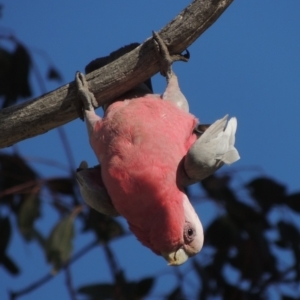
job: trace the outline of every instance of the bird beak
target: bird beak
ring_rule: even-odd
[[[168,265],[173,266],[177,266],[182,264],[188,260],[189,256],[183,248],[181,248],[176,251],[169,253],[163,252],[162,255],[168,262]]]

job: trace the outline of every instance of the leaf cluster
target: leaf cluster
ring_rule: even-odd
[[[192,294],[185,284],[187,274],[183,274],[175,270],[174,276],[181,275],[177,286],[161,298],[168,299],[246,299],[272,299],[269,294],[270,289],[276,289],[282,300],[295,299],[300,296],[294,287],[299,285],[300,273],[299,229],[297,222],[293,222],[300,212],[300,193],[288,194],[284,185],[265,177],[259,177],[247,183],[242,189],[232,188],[230,176],[212,176],[200,182],[201,188],[208,200],[216,206],[217,216],[205,230],[205,244],[201,254],[192,260],[191,269],[198,283]],[[142,299],[149,295],[158,277],[147,277],[134,282],[126,278],[125,273],[116,262],[115,255],[109,245],[113,239],[127,235],[126,231],[120,223],[83,205],[74,176],[43,178],[18,154],[0,154],[0,265],[13,275],[21,275],[22,267],[16,264],[8,251],[8,247],[12,234],[20,234],[27,243],[37,239],[47,260],[52,266],[52,273],[68,270],[68,266],[88,251],[83,249],[80,253],[73,253],[73,239],[92,231],[96,237],[92,247],[99,245],[103,247],[114,281],[93,283],[76,288],[76,294],[85,296],[85,299]],[[41,215],[41,205],[49,205],[59,214],[59,219],[46,236],[42,235],[36,221]],[[294,260],[286,263],[283,254],[288,251]],[[14,299],[26,293],[22,290],[12,293]],[[75,218],[80,224],[80,230],[75,230],[74,224]],[[17,220],[17,228],[13,226],[13,219]],[[34,290],[27,287],[26,292]],[[191,199],[196,198],[190,194]],[[32,286],[36,286],[34,281]]]
[[[200,183],[207,195],[215,204],[219,214],[205,230],[205,244],[204,251],[210,253],[207,262],[194,261],[194,267],[201,281],[202,286],[198,293],[198,299],[210,299],[217,296],[221,299],[272,299],[269,294],[270,289],[276,288],[276,292],[283,299],[298,299],[300,293],[294,287],[299,285],[300,263],[299,258],[300,234],[297,222],[293,221],[293,215],[296,220],[300,211],[300,193],[288,194],[285,186],[272,179],[264,177],[259,177],[247,183],[241,191],[231,188],[229,176],[211,176]],[[286,263],[285,255],[286,251],[292,255],[293,261]],[[290,295],[285,294],[288,288]]]
[[[42,83],[43,79],[37,70],[34,64],[34,60],[31,53],[24,44],[13,35],[0,35],[0,103],[2,102],[0,107],[4,108],[15,104],[19,100],[28,98],[33,95],[33,89],[30,80],[30,75],[33,74],[37,77],[38,82]],[[57,69],[50,63],[47,70],[46,78],[49,80],[61,81],[61,76]],[[2,8],[0,5],[0,13]]]

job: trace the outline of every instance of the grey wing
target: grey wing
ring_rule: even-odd
[[[231,118],[226,126],[228,115],[212,124],[196,141],[189,150],[184,161],[184,166],[186,173],[191,180],[186,184],[190,184],[203,179],[212,174],[222,166],[225,164],[232,164],[240,158],[238,152],[234,146],[235,140],[235,134],[237,126],[236,118]]]
[[[104,184],[102,180],[101,173],[101,169],[100,165],[92,168],[88,168],[87,162],[82,161],[76,173],[76,178],[79,185],[81,194],[85,202],[91,207],[97,211],[103,214],[114,217],[119,215],[119,214],[114,207],[110,197],[108,194]]]

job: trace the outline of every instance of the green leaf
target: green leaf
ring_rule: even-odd
[[[179,286],[177,287],[172,291],[171,292],[168,296],[167,294],[166,300],[182,300],[186,298],[184,296],[182,290],[180,286]]]
[[[18,275],[20,273],[20,269],[19,268],[16,264],[11,258],[4,254],[0,254],[0,262],[9,273],[13,275]]]
[[[288,248],[290,247],[289,243],[285,242],[287,241],[280,240],[278,240],[273,243],[279,247],[285,249],[283,248]]]
[[[91,284],[93,285],[89,285],[81,287],[77,290],[78,293],[87,295],[88,297],[89,295],[89,300],[100,300],[113,299],[113,297],[115,286],[112,284]]]
[[[241,239],[243,233],[242,229],[237,226],[234,221],[227,216],[221,216],[212,222],[212,223],[208,228],[205,233],[205,239],[206,243],[210,244],[218,248],[228,248],[237,244],[238,244]]]
[[[14,51],[10,53],[9,59],[7,62],[8,66],[5,76],[2,74],[1,79],[4,79],[4,81],[0,81],[5,88],[0,91],[4,95],[5,99],[4,103],[2,104],[2,108],[7,107],[14,104],[19,98],[26,98],[31,96],[32,94],[29,78],[31,66],[31,58],[29,53],[25,47],[20,43],[16,43],[16,47]]]
[[[60,82],[62,81],[62,77],[58,70],[56,68],[52,67],[50,67],[47,72],[47,78],[50,80],[55,80]]]
[[[290,208],[299,213],[300,213],[300,193],[297,193],[290,195],[287,197],[286,196],[284,203],[288,205]]]
[[[30,241],[34,236],[34,231],[35,233],[33,226],[35,221],[40,215],[40,200],[37,194],[28,194],[22,202],[21,206],[18,213],[18,219],[17,217],[18,225],[19,229],[25,240]]]
[[[0,78],[1,82],[0,89],[0,96],[6,96],[8,92],[10,84],[8,79],[7,76],[9,73],[11,68],[12,62],[12,56],[11,52],[10,52],[5,49],[1,47],[0,48]]]
[[[72,252],[73,247],[72,242],[74,235],[74,214],[71,214],[61,220],[53,229],[46,243],[46,253],[48,261],[54,266],[54,270],[59,270],[63,265],[65,263],[69,260]]]
[[[29,53],[25,47],[20,43],[18,43],[16,48],[13,54],[13,60],[14,72],[13,76],[14,80],[14,83],[17,88],[18,95],[17,96],[25,98],[31,96],[32,94],[29,82],[29,74],[31,66],[31,58]]]
[[[229,284],[225,284],[223,288],[223,292],[222,293],[223,299],[238,299],[257,300],[264,300],[266,299],[262,292],[251,293],[247,291],[245,291],[235,286]]]
[[[136,286],[135,293],[136,298],[139,299],[139,298],[147,296],[151,290],[153,286],[155,279],[151,277],[147,278],[145,278],[138,282]]]
[[[36,190],[38,176],[33,170],[26,162],[23,158],[17,155],[0,154],[0,191],[10,190],[10,193],[8,193],[1,198],[1,204],[5,204],[10,207],[13,212],[17,213],[21,204],[23,199],[26,198],[27,194],[33,192],[33,189]]]
[[[273,205],[282,203],[284,198],[286,194],[286,187],[269,178],[262,177],[260,178],[255,179],[246,185],[246,186],[254,200],[257,202],[264,211],[268,211]]]
[[[264,235],[262,233],[261,236],[255,236],[245,240],[241,243],[237,249],[237,254],[229,259],[231,265],[240,271],[243,278],[248,279],[255,284],[257,284],[265,274],[271,274],[275,279],[278,274],[278,270],[276,268],[276,260],[270,249],[268,241],[264,239]]]
[[[200,183],[202,187],[208,195],[208,196],[216,201],[221,202],[236,202],[237,200],[236,196],[234,192],[229,186],[230,180],[231,178],[228,176],[220,176],[218,177],[214,175],[211,175],[200,182]]]
[[[59,177],[48,180],[47,180],[46,184],[49,189],[50,189],[52,193],[59,193],[65,195],[74,195],[74,182],[71,178],[65,177]]]
[[[247,231],[259,230],[260,231],[265,230],[270,228],[268,221],[265,217],[263,213],[248,205],[239,201],[232,201],[226,203],[226,208],[229,216],[240,228],[247,229]]]
[[[282,221],[279,221],[277,225],[281,238],[279,239],[283,242],[281,243],[287,245],[285,246],[299,245],[300,235],[300,234],[296,226],[294,226],[286,222]]]
[[[0,237],[1,235],[0,242],[0,253],[4,253],[5,252],[9,242],[11,234],[11,226],[10,221],[8,217],[0,217]]]
[[[19,268],[6,253],[7,247],[8,246],[11,235],[11,226],[10,221],[8,217],[0,217],[0,264],[2,264],[7,271],[14,275],[18,275],[20,271]]]
[[[282,300],[296,300],[300,298],[296,297],[298,298],[295,297],[285,296],[283,295],[281,299]]]
[[[148,278],[143,279],[138,282],[133,281],[131,282],[118,282],[120,283],[115,285],[106,283],[96,284],[89,285],[81,287],[76,291],[79,293],[84,294],[89,296],[89,300],[99,300],[114,299],[116,294],[118,294],[121,292],[124,297],[123,299],[138,300],[148,295],[154,283],[154,278]]]
[[[108,242],[114,238],[124,235],[124,230],[121,224],[118,223],[115,219],[108,216],[106,216],[98,212],[93,209],[89,209],[89,214],[85,221],[85,226],[83,230],[83,231],[92,230],[97,234],[98,239],[102,242]]]

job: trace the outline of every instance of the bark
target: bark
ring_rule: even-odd
[[[23,140],[46,132],[49,130],[62,125],[71,121],[78,117],[74,103],[76,100],[77,93],[74,81],[51,92],[30,101],[4,109],[0,111],[0,126],[1,130],[0,139],[0,148],[6,147]],[[91,92],[93,92],[100,106],[117,97],[149,78],[159,71],[159,66],[151,37],[137,48],[111,63],[87,75],[87,79]],[[168,46],[170,53],[180,53],[191,45],[204,31],[210,27],[234,0],[195,0],[186,8],[159,32],[159,33]]]

